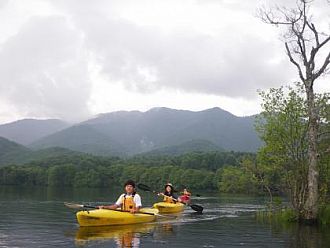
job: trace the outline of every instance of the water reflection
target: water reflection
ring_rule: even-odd
[[[271,227],[274,237],[278,236],[280,237],[285,234],[289,236],[289,242],[288,247],[295,248],[311,248],[328,247],[330,241],[329,230],[328,228],[320,226],[307,225],[294,223],[272,223]]]
[[[160,222],[156,223],[141,224],[129,225],[108,226],[98,227],[79,227],[75,235],[75,244],[80,247],[93,245],[97,242],[107,242],[113,240],[117,248],[132,247],[140,247],[140,238],[143,237],[149,236],[156,240],[165,240],[171,236],[175,236],[176,230],[178,227],[178,225],[174,225],[170,222]]]
[[[160,223],[155,229],[155,230],[153,234],[153,238],[156,240],[165,240],[170,236],[174,236],[176,232],[176,230],[174,229],[178,228],[171,223]]]
[[[141,248],[168,247],[188,247],[192,248],[207,247],[242,247],[246,248],[263,247],[285,248],[290,247],[294,248],[303,247],[329,247],[330,242],[329,227],[304,226],[293,224],[284,225],[278,223],[260,222],[255,220],[253,213],[263,208],[262,199],[245,197],[224,197],[205,193],[203,199],[196,199],[196,204],[204,206],[203,214],[199,214],[188,208],[180,216],[173,218],[159,218],[156,223],[128,226],[118,226],[79,228],[75,216],[75,211],[68,209],[62,203],[68,201],[93,205],[113,201],[122,189],[117,192],[113,189],[67,189],[15,187],[1,186],[0,191],[0,247],[83,247],[137,247]],[[157,197],[147,193],[143,196],[143,203],[148,206],[157,201]]]
[[[75,238],[75,243],[79,246],[83,246],[93,241],[101,241],[110,240],[110,239],[114,240],[118,248],[127,247],[139,247],[140,243],[140,239],[141,235],[147,235],[153,232],[155,228],[155,224],[135,224],[133,225],[122,225],[114,226],[92,227],[80,227],[77,231]]]

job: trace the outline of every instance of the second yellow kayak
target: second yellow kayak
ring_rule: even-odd
[[[121,225],[141,223],[151,222],[156,219],[156,215],[159,211],[156,209],[146,208],[142,208],[139,213],[132,214],[128,212],[124,212],[117,210],[100,209],[92,210],[88,210],[80,211],[76,214],[78,222],[80,226],[100,226],[117,225]]]
[[[153,205],[153,207],[159,210],[159,213],[178,213],[183,211],[185,206],[184,204],[177,202],[179,203],[172,203],[162,202],[158,202]]]

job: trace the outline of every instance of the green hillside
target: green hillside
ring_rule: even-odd
[[[164,108],[155,108],[146,112],[132,111],[123,111],[104,114],[43,138],[33,143],[30,147],[34,149],[39,149],[56,146],[68,148],[72,150],[91,153],[97,155],[112,155],[121,156],[138,154],[160,149],[173,149],[173,153],[180,153],[180,148],[169,148],[194,140],[204,140],[212,143],[216,146],[229,151],[255,152],[261,144],[254,129],[254,117],[239,117],[235,116],[230,113],[219,108],[214,108],[197,112]]]
[[[34,149],[41,149],[53,147],[61,147],[76,151],[87,153],[91,153],[97,155],[124,155],[125,149],[118,143],[109,137],[105,134],[98,131],[92,126],[86,125],[76,125],[44,138],[35,143],[33,143],[30,147]]]
[[[224,151],[224,149],[223,149],[211,142],[206,140],[191,140],[178,145],[170,146],[165,147],[149,151],[150,152],[143,153],[140,155],[149,155],[156,156],[161,155],[176,156],[188,153],[195,152],[205,152],[220,151]]]
[[[12,164],[20,165],[34,161],[40,161],[47,160],[54,157],[59,157],[70,156],[81,155],[82,153],[74,151],[59,147],[55,147],[34,151],[23,146],[17,143],[11,141],[0,136],[0,167]]]
[[[10,163],[16,163],[19,161],[25,161],[26,158],[30,156],[31,152],[29,149],[19,144],[2,137],[0,137],[0,166],[3,165]]]

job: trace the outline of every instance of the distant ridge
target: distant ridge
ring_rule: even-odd
[[[146,112],[134,111],[120,111],[102,114],[96,117],[42,138],[34,142],[29,147],[36,149],[46,148],[56,146],[64,147],[72,150],[91,153],[98,155],[113,155],[126,156],[133,155],[163,148],[176,146],[192,140],[202,140],[207,141],[222,149],[229,151],[255,152],[261,143],[254,129],[254,116],[244,117],[238,117],[226,111],[219,108],[213,108],[197,112],[184,110],[180,110],[165,108],[153,108]]]
[[[114,140],[113,140],[104,133],[100,132],[91,125],[82,124],[80,125],[75,125],[69,128],[65,129],[41,139],[35,143],[32,143],[30,147],[36,149],[40,149],[54,147],[61,147],[76,151],[87,153],[91,153],[97,155],[104,155],[102,156],[111,155],[121,156],[125,155],[125,148],[123,147]]]
[[[37,140],[41,138],[51,134],[59,131],[69,126],[69,124],[60,120],[56,119],[39,120],[35,119],[23,119],[17,121],[5,124],[0,125],[0,136],[16,142],[23,145],[28,145]]]

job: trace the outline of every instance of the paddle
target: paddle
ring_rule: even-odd
[[[69,208],[74,209],[87,209],[85,208],[94,209],[101,209],[97,206],[86,205],[78,204],[74,203],[64,202],[64,205]],[[139,213],[150,215],[153,215],[161,217],[163,217],[167,218],[168,216],[161,215],[157,213],[140,212],[136,212]],[[129,212],[131,211],[126,211],[118,209],[107,209],[105,210],[110,210],[122,212]]]
[[[153,190],[147,185],[139,183],[139,184],[136,186],[140,189],[144,191],[151,192],[157,194],[159,193]],[[192,209],[197,212],[202,213],[203,209],[203,207],[199,205],[195,204],[190,204],[182,203],[188,205]],[[173,200],[177,201],[176,199]]]
[[[95,206],[86,205],[71,203],[67,202],[64,202],[64,205],[69,208],[74,209],[82,209],[86,208],[95,209],[99,209],[99,207]]]

